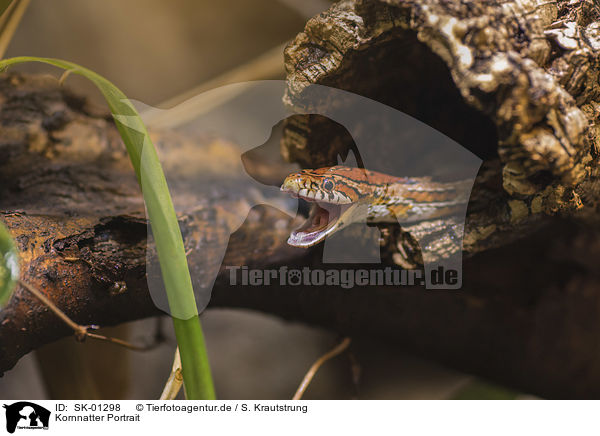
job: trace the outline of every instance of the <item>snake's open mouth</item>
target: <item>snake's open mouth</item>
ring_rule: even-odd
[[[327,235],[334,233],[340,226],[342,222],[341,218],[347,211],[353,207],[353,204],[338,204],[319,201],[314,199],[297,193],[290,189],[281,188],[282,190],[288,192],[295,198],[299,198],[311,203],[312,206],[308,217],[305,223],[290,233],[287,243],[293,246],[306,248],[317,244],[325,239]]]
[[[318,243],[325,239],[327,235],[335,231],[339,219],[344,209],[347,209],[351,205],[336,205],[336,204],[313,202],[313,204],[307,221],[301,226],[292,232],[288,240],[288,244],[300,247],[309,247]]]

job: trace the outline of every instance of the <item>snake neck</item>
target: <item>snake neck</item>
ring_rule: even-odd
[[[370,195],[362,200],[368,203],[367,220],[372,223],[381,222],[411,222],[432,219],[455,214],[465,208],[469,198],[472,182],[468,180],[446,183],[433,182],[428,178],[404,178],[375,187]]]

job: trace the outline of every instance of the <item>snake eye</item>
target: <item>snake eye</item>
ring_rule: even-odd
[[[334,188],[334,184],[333,181],[329,179],[325,179],[323,183],[323,189],[328,190],[326,191],[330,191]]]

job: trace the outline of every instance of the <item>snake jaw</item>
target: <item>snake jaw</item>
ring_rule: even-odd
[[[300,189],[285,184],[281,187],[281,191],[289,193],[293,198],[299,198],[311,203],[312,207],[308,218],[305,223],[290,233],[287,244],[297,247],[307,248],[315,245],[321,242],[329,235],[333,234],[354,221],[355,217],[355,212],[358,208],[358,203],[342,204],[324,201],[320,201],[320,196],[316,193],[311,192],[304,188]]]
[[[352,205],[338,205],[327,203],[314,202],[314,203],[307,221],[301,226],[290,233],[287,243],[293,246],[307,248],[322,242],[327,236],[338,230],[341,223],[340,218],[346,210],[353,207]]]

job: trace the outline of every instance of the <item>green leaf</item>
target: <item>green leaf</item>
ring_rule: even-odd
[[[186,394],[189,399],[215,399],[215,394],[203,334],[200,324],[183,242],[181,233],[165,177],[154,146],[144,124],[136,110],[124,93],[106,79],[92,71],[71,62],[56,59],[33,57],[16,57],[0,61],[0,69],[5,69],[12,65],[28,62],[40,62],[52,65],[66,70],[70,73],[84,76],[95,84],[106,99],[132,163],[142,191],[152,229],[171,313],[176,314],[180,319],[173,319],[182,362],[182,370]]]
[[[19,270],[18,253],[10,234],[1,221],[0,224],[0,308],[2,308],[8,301],[15,287],[16,282],[19,278]]]

